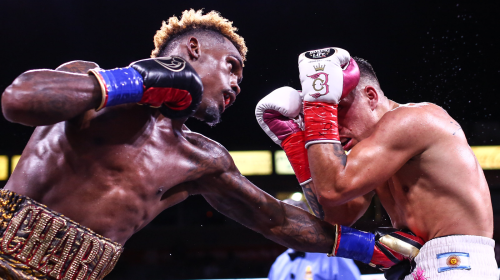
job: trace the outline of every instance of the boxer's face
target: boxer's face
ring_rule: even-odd
[[[243,68],[241,56],[234,45],[228,40],[224,38],[224,43],[209,45],[205,44],[205,49],[202,44],[200,60],[192,64],[199,75],[203,83],[204,89],[202,101],[194,117],[206,122],[210,125],[215,125],[220,121],[220,117],[224,110],[235,102],[236,97],[240,92],[239,84],[243,77]]]
[[[347,151],[351,149],[360,141],[370,136],[377,122],[376,114],[374,114],[373,107],[373,101],[370,100],[364,91],[364,89],[356,89],[339,102],[338,113],[339,130],[340,140],[345,150]]]

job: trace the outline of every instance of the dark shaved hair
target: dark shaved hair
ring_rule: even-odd
[[[203,38],[205,42],[208,40],[213,40],[217,43],[222,44],[225,42],[224,39],[225,38],[222,34],[217,31],[205,28],[200,28],[198,29],[193,29],[187,30],[182,33],[173,35],[159,50],[159,55],[160,57],[164,56],[168,56],[181,42],[183,40],[188,37],[193,36],[199,38]]]
[[[362,58],[358,57],[353,57],[353,58],[356,62],[359,68],[360,72],[360,81],[364,81],[368,80],[375,83],[380,89],[380,84],[375,72],[371,64],[366,60]]]

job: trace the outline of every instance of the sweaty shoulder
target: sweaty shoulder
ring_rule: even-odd
[[[74,60],[76,61],[72,61],[62,64],[54,70],[59,71],[75,73],[85,74],[91,69],[95,68],[99,68],[99,65],[94,62],[85,61],[81,60]]]
[[[189,131],[190,132],[185,131],[186,138],[192,145],[192,153],[191,158],[197,162],[199,166],[205,174],[210,173],[223,173],[223,172],[236,170],[234,163],[227,149],[217,142],[204,136],[201,134]]]
[[[452,130],[459,130],[460,127],[456,121],[454,121],[444,109],[432,103],[411,103],[402,105],[388,112],[382,117],[378,123],[374,134],[383,134],[390,139],[386,140],[402,148],[406,148],[412,146],[421,151],[425,149],[434,142],[436,137],[440,137],[444,134],[453,133]]]

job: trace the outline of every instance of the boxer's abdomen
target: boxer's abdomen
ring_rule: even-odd
[[[387,186],[376,190],[382,204],[390,216],[394,226],[398,228],[406,227],[425,240],[441,236],[456,234],[475,235],[491,238],[493,227],[491,201],[487,184],[481,169],[474,157],[463,135],[453,135],[450,131],[449,135],[443,135],[441,141],[410,160],[389,180]]]
[[[78,141],[68,140],[63,122],[50,127],[40,127],[36,129],[25,150],[19,163],[6,186],[8,190],[30,197],[35,200],[112,240],[123,244],[130,236],[145,225],[164,209],[184,199],[189,195],[181,189],[174,192],[167,192],[187,180],[187,176],[198,176],[192,172],[197,164],[189,147],[190,143],[182,137],[172,137],[171,130],[159,127],[158,123],[151,123],[136,135],[121,142],[89,144],[81,145]]]

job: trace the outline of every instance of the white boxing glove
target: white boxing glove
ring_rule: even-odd
[[[305,131],[305,136],[306,148],[313,144],[326,143],[340,143],[337,118],[337,106],[340,100],[346,96],[357,86],[360,76],[359,69],[356,63],[350,56],[348,52],[339,48],[326,48],[302,53],[299,57],[299,69],[302,88]]]
[[[306,150],[305,151],[304,133],[302,129],[302,122],[299,115],[302,107],[302,100],[300,92],[290,87],[283,87],[273,91],[262,99],[257,105],[255,113],[258,122],[261,127],[272,140],[283,148],[300,184],[306,184],[311,181],[311,177]]]
[[[302,100],[300,94],[300,92],[290,87],[282,87],[273,91],[258,102],[255,110],[255,114],[258,122],[261,127],[266,133],[276,144],[281,145],[282,141],[286,139],[289,135],[300,130],[298,124],[292,119],[297,117],[301,111],[302,107]]]
[[[301,82],[304,101],[313,102],[324,102],[336,104],[351,91],[355,88],[359,81],[359,69],[354,61],[346,50],[339,48],[326,48],[305,52],[300,54],[298,62],[299,66],[299,77]]]

